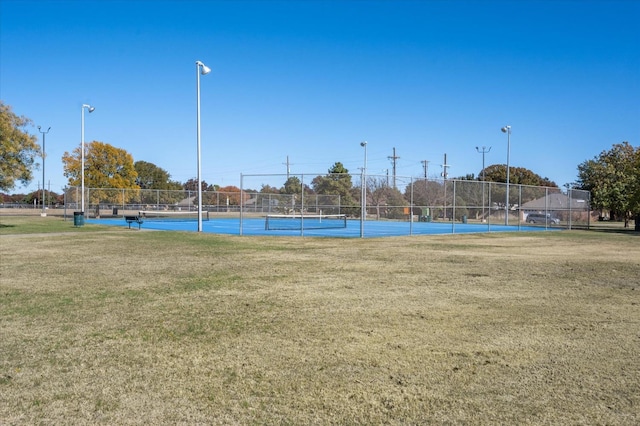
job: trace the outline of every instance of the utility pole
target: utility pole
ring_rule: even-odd
[[[429,161],[427,160],[422,160],[421,162],[423,166],[424,172],[425,192],[425,198],[428,191],[428,165]]]
[[[428,191],[428,165],[429,161],[427,160],[422,160],[421,162],[423,166],[424,171],[424,175],[425,193],[424,195],[425,205],[427,205]],[[427,208],[423,209],[423,211],[427,211],[428,213],[428,206]],[[427,212],[424,216],[425,216],[429,215],[428,214]]]
[[[444,180],[446,180],[448,176],[448,173],[447,168],[449,168],[451,166],[447,164],[447,155],[445,152],[444,157],[444,164],[441,165],[442,168],[443,166],[443,171],[441,175],[443,176]]]
[[[447,217],[446,194],[446,182],[448,175],[447,167],[448,168],[451,166],[447,164],[447,155],[445,152],[444,157],[444,164],[440,165],[443,169],[442,176],[444,179],[444,209],[444,219],[448,218]]]
[[[423,166],[424,172],[424,176],[425,182],[427,179],[428,169],[428,165],[429,161],[427,160],[422,160],[421,162]]]
[[[397,160],[401,157],[397,156],[396,155],[396,150],[394,146],[393,151],[393,156],[387,156],[389,157],[387,158],[392,160],[393,168],[393,187],[396,188],[396,164]]]
[[[285,165],[286,165],[287,169],[287,180],[289,179],[290,175],[290,166],[292,165],[289,161],[289,156],[287,156],[286,159],[286,163],[281,163]]]

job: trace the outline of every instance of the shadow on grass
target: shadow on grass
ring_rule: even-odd
[[[631,235],[636,235],[640,236],[640,231],[637,231],[632,228],[622,229],[618,229],[596,228],[591,228],[590,231],[592,231],[606,233],[624,234]]]
[[[605,226],[591,225],[587,230],[592,231],[606,233],[621,234],[636,235],[640,235],[640,230],[637,230],[635,226],[630,225],[630,226],[626,228],[622,226]],[[582,228],[586,230],[588,228]]]
[[[17,225],[13,225],[1,224],[0,222],[0,228],[11,228],[16,226]]]

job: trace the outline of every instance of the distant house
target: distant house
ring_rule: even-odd
[[[525,203],[521,206],[521,210],[532,212],[543,212],[546,210],[588,210],[588,200],[576,198],[572,198],[570,199],[568,195],[563,193],[553,193],[546,196]]]
[[[566,194],[558,192],[546,195],[546,196],[524,203],[521,207],[522,218],[524,221],[529,213],[543,213],[547,212],[551,213],[556,217],[562,218],[567,216],[571,212],[573,217],[577,213],[580,217],[584,213],[585,219],[590,209],[588,199],[580,198],[571,198]]]
[[[196,199],[196,196],[192,196],[184,199],[178,202],[173,205],[173,209],[178,211],[183,210],[190,210],[193,205],[194,207],[194,203]]]

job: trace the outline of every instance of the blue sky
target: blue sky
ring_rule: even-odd
[[[85,141],[99,140],[129,151],[135,159],[154,163],[182,182],[196,177],[196,59],[205,63],[213,72],[201,78],[202,179],[211,184],[240,186],[240,174],[285,174],[288,156],[291,174],[323,174],[338,160],[356,175],[365,160],[360,141],[367,140],[367,173],[391,174],[393,147],[397,154],[396,173],[400,176],[423,176],[423,160],[429,161],[428,177],[439,177],[446,152],[451,177],[480,173],[483,158],[474,147],[492,148],[485,157],[486,165],[506,163],[507,137],[499,128],[512,125],[510,166],[525,167],[562,185],[576,180],[577,165],[624,140],[638,147],[640,133],[640,1],[514,1],[291,1],[51,1],[1,0],[0,5],[0,98],[16,112],[35,121],[31,132],[41,138],[35,126],[52,127],[46,138],[46,180],[57,193],[67,184],[60,157],[80,144],[81,106],[85,103],[95,106],[95,113],[85,115]],[[14,193],[38,188],[41,170],[28,187],[16,187]],[[285,179],[272,177],[260,181],[279,187]],[[255,179],[248,186],[259,189]]]

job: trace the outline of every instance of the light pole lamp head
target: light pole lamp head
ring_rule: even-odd
[[[196,61],[197,66],[201,67],[200,68],[201,75],[205,75],[211,72],[211,69],[205,65],[205,64],[200,61]]]
[[[367,141],[363,141],[359,144],[363,147],[365,147],[367,145]]]
[[[92,113],[95,109],[96,108],[92,106],[87,104],[83,104],[82,106],[83,108],[87,108],[89,113]]]
[[[504,127],[500,130],[504,133],[507,133],[511,131],[511,126],[508,125]]]

